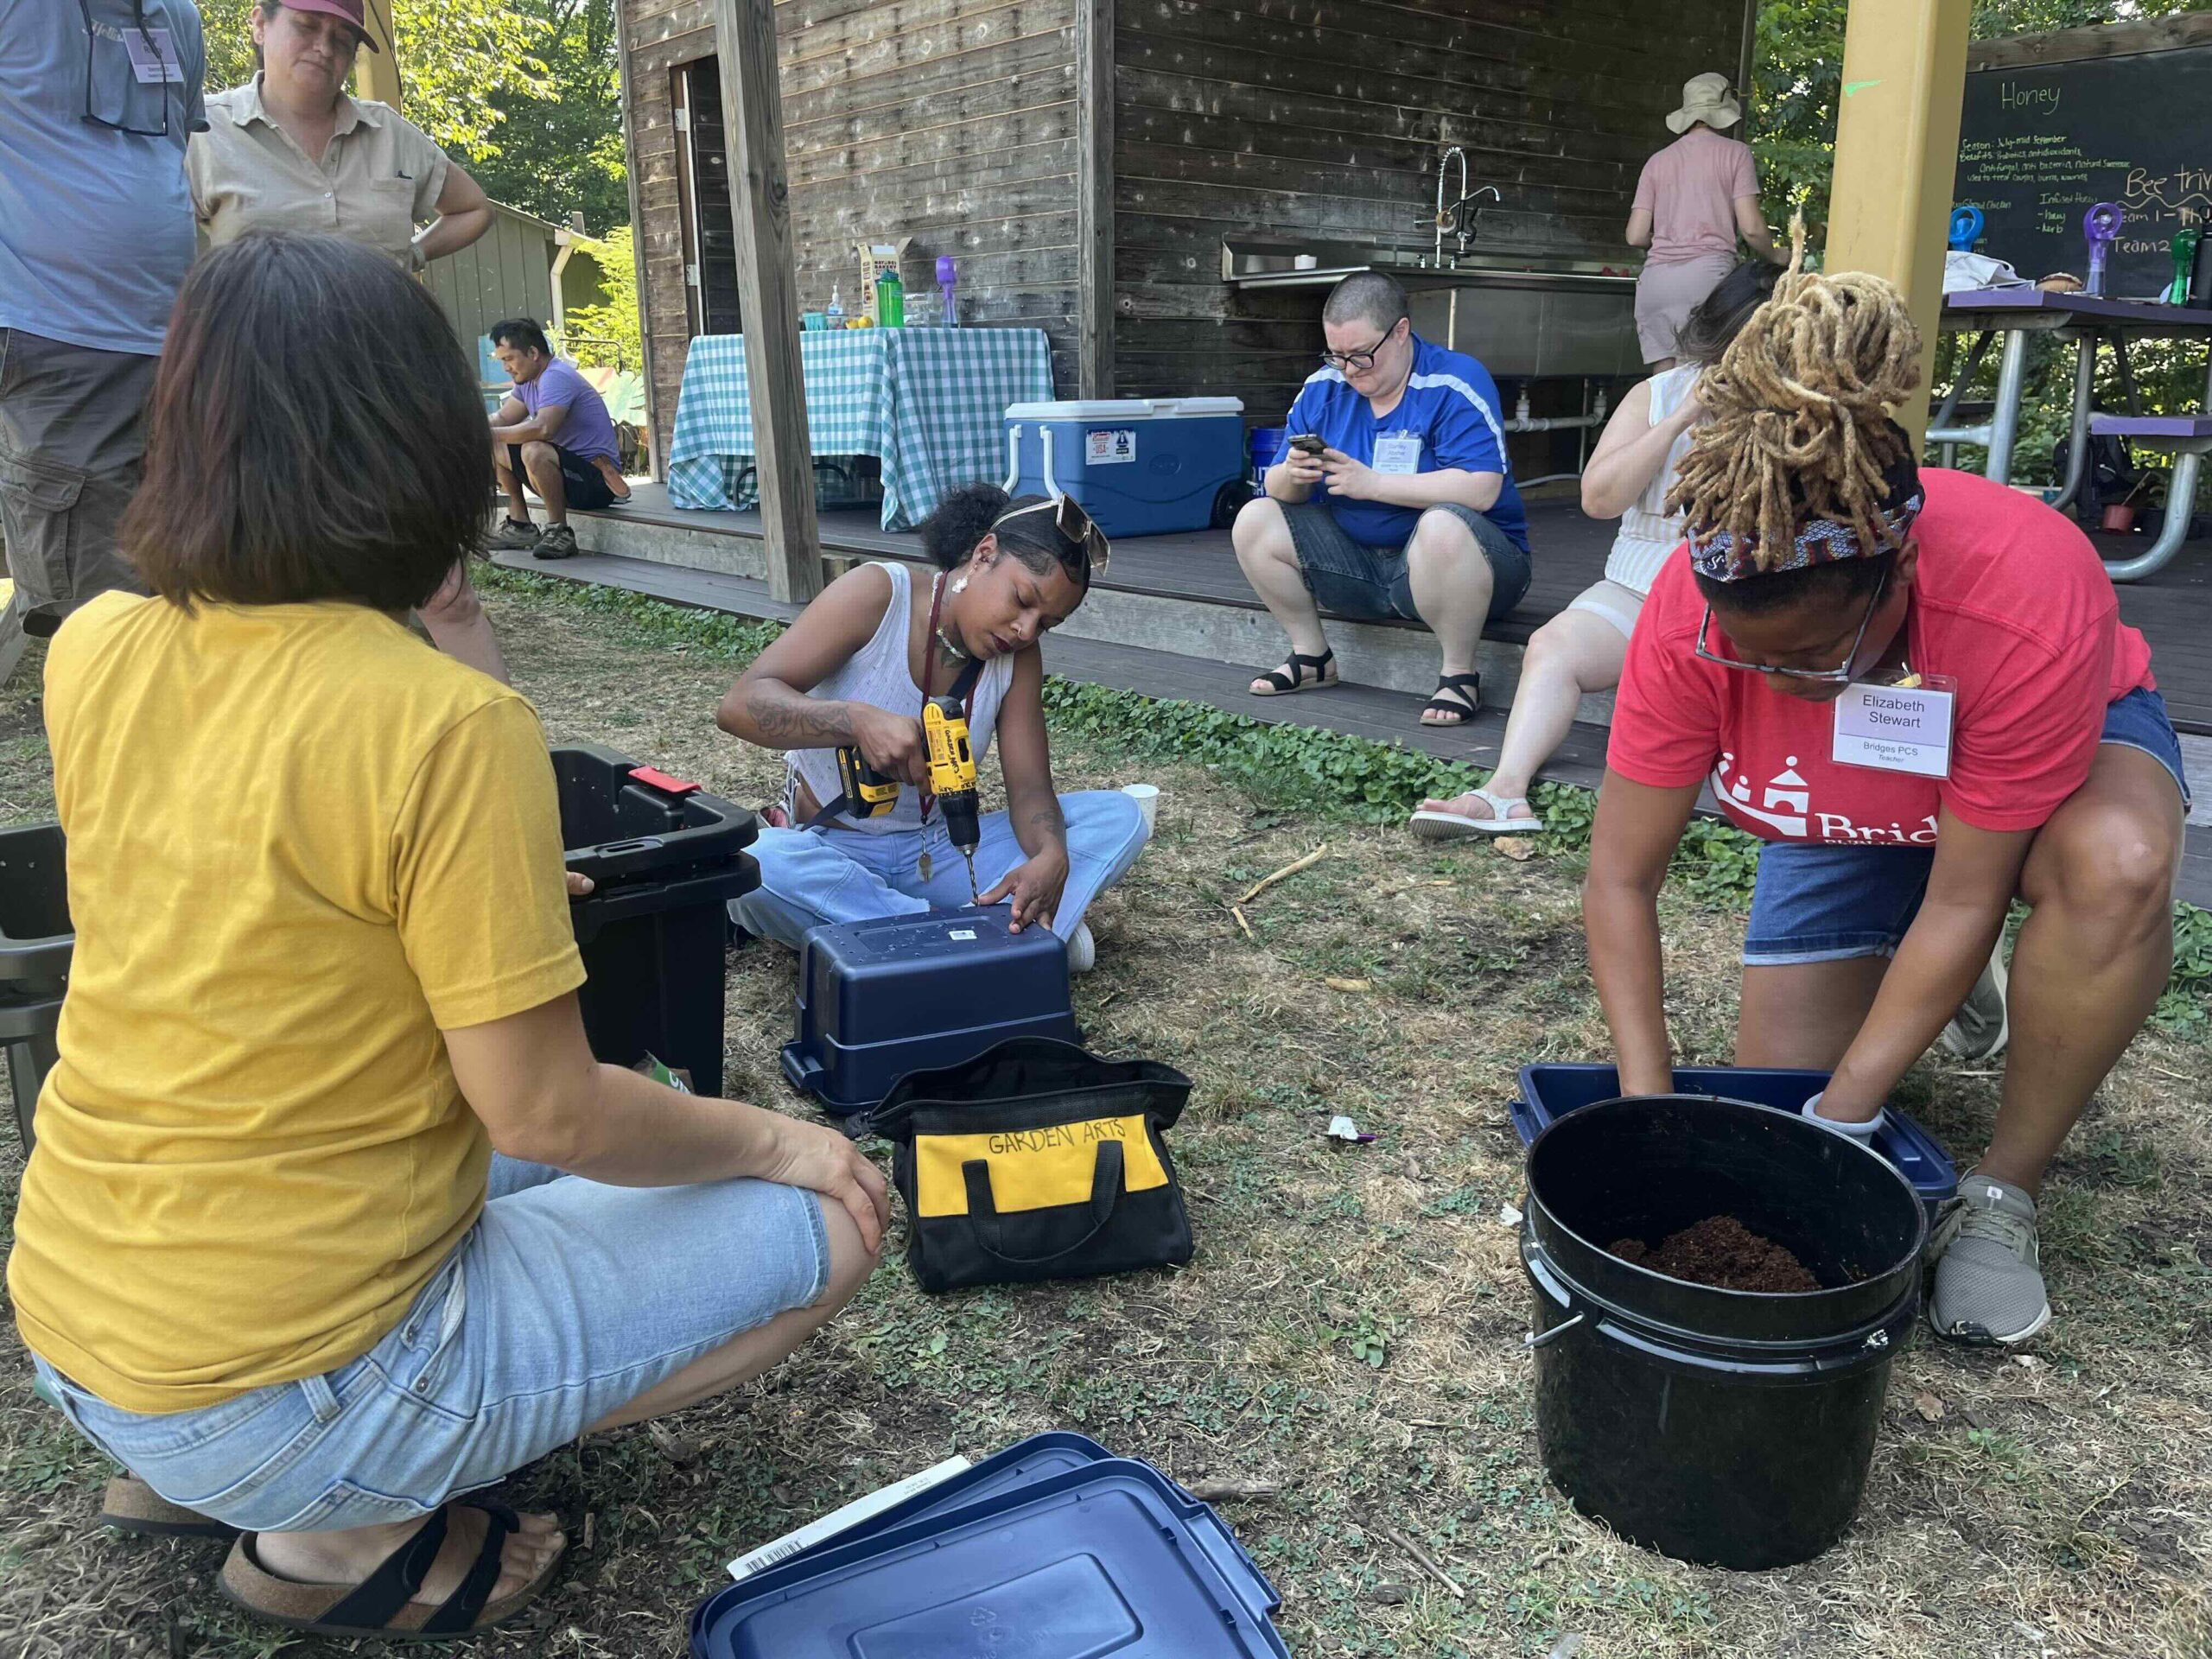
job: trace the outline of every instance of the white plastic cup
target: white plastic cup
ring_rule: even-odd
[[[1123,786],[1122,791],[1136,801],[1140,808],[1147,835],[1151,834],[1154,829],[1160,791],[1155,785],[1140,783]]]

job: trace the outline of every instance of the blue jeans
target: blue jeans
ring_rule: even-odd
[[[1354,620],[1423,621],[1414,602],[1407,548],[1370,548],[1354,540],[1340,525],[1325,502],[1283,505],[1306,584],[1320,610]],[[1493,575],[1487,620],[1495,621],[1513,611],[1525,594],[1532,577],[1531,555],[1480,512],[1455,503],[1427,509],[1450,516],[1468,528]]]
[[[750,933],[797,948],[813,927],[966,906],[971,900],[966,862],[950,845],[940,815],[919,830],[872,834],[844,830],[764,829],[748,850],[760,865],[760,886],[730,903],[731,918]],[[1061,795],[1071,871],[1051,926],[1064,940],[1072,936],[1091,900],[1133,865],[1149,836],[1137,801],[1119,791]],[[975,867],[977,887],[985,893],[1027,859],[1005,811],[982,817]],[[923,880],[918,865],[925,848],[932,859],[930,879]]]
[[[454,1495],[488,1485],[557,1447],[691,1362],[785,1311],[815,1304],[828,1288],[830,1259],[821,1199],[804,1189],[748,1179],[664,1189],[615,1187],[495,1155],[483,1214],[391,1332],[360,1357],[327,1373],[256,1389],[215,1405],[165,1415],[123,1412],[79,1388],[34,1354],[35,1366],[79,1432],[169,1500],[249,1531],[336,1530],[423,1516]]]
[[[1778,842],[1768,843],[1762,850],[1742,961],[1751,966],[1784,965],[1893,955],[1921,906],[1934,858],[1933,849]],[[2144,750],[2172,774],[2186,806],[2190,795],[2178,741],[2158,693],[2138,688],[2107,706],[2101,742]]]

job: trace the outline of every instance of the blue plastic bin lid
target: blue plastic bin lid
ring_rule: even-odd
[[[1562,1113],[1620,1096],[1618,1068],[1603,1065],[1542,1064],[1522,1067],[1520,1097],[1509,1107],[1514,1126],[1525,1146]],[[1795,1112],[1829,1083],[1831,1074],[1816,1071],[1726,1067],[1678,1067],[1674,1073],[1675,1091],[1751,1103]],[[1943,1148],[1912,1118],[1893,1107],[1872,1144],[1929,1205],[1947,1201],[1957,1193],[1957,1171]]]
[[[694,1659],[970,1659],[980,1651],[1015,1653],[1034,1659],[1289,1659],[1287,1647],[1204,1549],[1174,1486],[1144,1464],[1112,1460],[1089,1464],[875,1535],[808,1553],[722,1592],[699,1608],[691,1625]]]
[[[789,1560],[794,1562],[808,1554],[837,1548],[925,1519],[948,1516],[951,1511],[1074,1471],[1118,1459],[1105,1446],[1077,1433],[1056,1431],[1035,1434],[852,1526]],[[1251,1591],[1245,1605],[1262,1618],[1280,1608],[1282,1600],[1252,1558],[1216,1513],[1149,1464],[1141,1464],[1164,1483],[1182,1505],[1200,1547],[1235,1588]]]

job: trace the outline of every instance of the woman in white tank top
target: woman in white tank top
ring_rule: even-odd
[[[748,931],[797,946],[811,927],[982,903],[1008,905],[1014,929],[1046,925],[1068,941],[1071,968],[1090,968],[1096,950],[1082,917],[1090,900],[1134,862],[1150,833],[1138,803],[1118,791],[1058,795],[1052,781],[1042,702],[1041,637],[1081,605],[1106,543],[1074,505],[1037,496],[1015,499],[981,483],[952,492],[919,531],[933,569],[889,562],[862,566],[837,579],[759,657],[720,703],[717,723],[737,737],[786,753],[785,798],[751,849],[761,872],[759,887],[730,903],[732,918]],[[971,749],[980,766],[996,741],[1007,810],[983,816],[971,893],[969,869],[924,791],[929,776],[920,713],[925,699],[951,694],[966,702]],[[868,819],[826,810],[841,800],[835,751],[855,746],[872,768],[905,785],[890,812]]]
[[[1681,541],[1680,521],[1666,511],[1665,499],[1700,412],[1694,387],[1704,365],[1718,362],[1743,325],[1772,292],[1781,268],[1756,259],[1731,272],[1692,313],[1679,338],[1683,363],[1637,385],[1616,409],[1582,476],[1582,508],[1591,517],[1622,520],[1602,577],[1533,634],[1527,647],[1497,767],[1484,786],[1450,800],[1428,799],[1411,817],[1414,834],[1427,841],[1541,830],[1544,825],[1525,798],[1537,772],[1567,736],[1581,696],[1611,690],[1618,683],[1630,637],[1653,580]]]

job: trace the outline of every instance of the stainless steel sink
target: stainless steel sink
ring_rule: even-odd
[[[1357,270],[1385,270],[1407,288],[1414,326],[1424,337],[1476,357],[1499,378],[1633,376],[1643,372],[1634,327],[1635,272],[1622,266],[1501,247],[1485,249],[1439,266],[1423,251],[1294,239],[1225,238],[1223,246],[1223,280],[1236,289],[1326,289]]]

